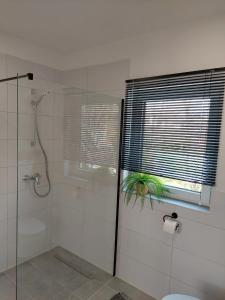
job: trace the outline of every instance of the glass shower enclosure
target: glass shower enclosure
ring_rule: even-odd
[[[16,131],[17,157],[17,241],[16,258],[17,272],[16,279],[18,300],[35,299],[86,299],[112,276],[114,264],[115,229],[117,196],[118,156],[121,100],[112,96],[93,93],[94,92],[64,86],[55,88],[45,83],[44,87],[37,81],[30,82],[23,80],[16,87],[17,92]]]

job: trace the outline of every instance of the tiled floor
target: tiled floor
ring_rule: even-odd
[[[112,276],[98,268],[63,249],[59,247],[51,251],[35,258],[19,266],[18,271],[18,280],[19,284],[18,295],[18,300],[104,300],[110,300],[113,296],[119,292],[124,293],[129,300],[155,300],[128,284]],[[0,300],[15,300],[16,294],[16,283],[15,268],[4,273],[0,274]]]

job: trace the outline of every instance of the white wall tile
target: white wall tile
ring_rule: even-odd
[[[0,139],[6,139],[7,137],[7,112],[0,112]]]
[[[0,56],[0,74],[1,78],[5,78],[7,75],[7,68],[6,55],[1,53]]]
[[[15,241],[12,243],[7,242],[7,267],[8,269],[15,266],[16,265],[17,249],[17,245]]]
[[[7,194],[0,194],[0,220],[7,220]]]
[[[38,198],[35,194],[30,191],[30,189],[28,190],[22,190],[19,192],[18,201],[18,212],[19,216],[23,215],[24,216],[28,215],[33,212],[34,213],[38,211],[45,210],[47,211],[49,206],[49,197]],[[39,186],[38,190],[41,192],[43,192]]]
[[[184,219],[180,219],[182,223],[182,232],[176,235],[174,242],[174,247],[191,253],[201,258],[205,258],[224,265],[225,268],[225,230],[218,229],[210,226],[200,224],[200,223],[189,221]]]
[[[5,83],[1,83],[0,88],[0,111],[4,111],[5,113],[7,110],[7,84]]]
[[[53,115],[56,116],[63,117],[64,115],[64,96],[65,95],[61,94],[54,93],[53,98],[54,96],[53,105]]]
[[[109,176],[100,174],[100,177],[96,174],[94,177],[89,179],[86,185],[88,185],[88,191],[86,187],[80,189],[79,194],[80,198],[81,198],[83,203],[85,203],[85,209],[87,214],[90,214],[96,217],[104,218],[105,220],[113,222],[115,221],[116,211],[116,184],[114,180],[113,176]]]
[[[63,139],[64,131],[64,118],[62,117],[54,117],[53,120],[53,138],[56,139]]]
[[[8,138],[8,151],[7,156],[8,162],[8,166],[16,166],[17,164],[17,140],[13,139],[9,140]]]
[[[63,140],[53,140],[53,160],[57,162],[58,161],[63,161],[64,159],[64,145]]]
[[[85,202],[83,197],[81,197],[81,193],[83,194],[80,188],[79,187],[75,187],[71,185],[67,184],[57,184],[54,189],[53,194],[54,192],[54,201],[58,202],[57,203],[57,204],[62,205],[66,208],[69,209],[74,209],[81,214],[83,214],[84,209],[85,205]]]
[[[172,248],[169,246],[155,239],[151,239],[139,233],[137,233],[131,230],[127,230],[120,227],[120,252],[130,257],[159,271],[168,275],[170,275],[171,257]]]
[[[3,138],[0,142],[0,167],[7,167],[7,141],[5,138],[3,141]]]
[[[32,115],[30,114],[19,114],[18,117],[18,122],[19,130],[18,135],[19,133],[19,139],[27,139],[31,140],[33,137],[34,123],[34,119]]]
[[[37,139],[36,140],[36,144],[33,146],[31,146],[31,140],[29,139],[22,139],[24,140],[19,140],[18,148],[19,156],[19,165],[24,165],[34,163],[43,163],[44,161],[44,157]],[[53,140],[46,140],[42,139],[42,144],[48,156],[48,158],[49,162],[54,160],[53,159]]]
[[[12,219],[8,219],[8,223],[7,224],[8,228],[7,229],[7,240],[9,244],[12,244],[16,242],[16,238],[17,230],[16,232],[17,226],[17,222],[16,218],[10,218]]]
[[[7,111],[10,112],[17,112],[17,86],[14,84],[8,84],[8,97],[7,101],[8,99]]]
[[[180,281],[172,278],[171,281],[170,294],[177,293],[188,295],[194,297],[196,297],[200,299],[209,300],[204,294],[204,298],[203,299],[203,294],[196,289],[192,287],[187,285]]]
[[[17,216],[17,194],[15,193],[8,193],[7,198],[7,217],[8,219],[12,218],[16,218]]]
[[[87,214],[83,221],[82,242],[83,242],[82,247],[82,255],[86,260],[91,262],[101,268],[110,273],[112,272],[113,264],[113,259],[114,243],[111,241],[114,241],[115,227],[115,223],[106,221],[102,218],[96,217],[92,215]]]
[[[18,88],[18,109],[19,113],[26,113],[30,114],[33,113],[33,112],[31,104],[31,90],[32,89],[20,86]],[[8,84],[8,112],[17,112],[17,86],[12,84]]]
[[[205,291],[209,290],[216,290],[220,291],[222,289],[225,294],[225,270],[224,266],[212,262],[192,255],[178,249],[174,249],[173,253],[172,274],[174,278],[194,287],[198,290],[204,293]]]
[[[7,178],[8,186],[8,193],[16,193],[17,189],[17,170],[16,166],[12,166],[14,167],[8,167],[8,174]]]
[[[18,91],[18,112],[21,113],[25,113],[32,114],[33,112],[33,110],[31,104],[31,89],[29,88],[19,86]],[[8,96],[8,103],[10,99],[9,93]],[[14,98],[17,99],[17,97]]]
[[[8,113],[8,127],[6,124],[6,128],[7,132],[6,136],[8,136],[8,139],[17,139],[17,117],[16,113]]]
[[[7,267],[7,221],[6,219],[4,220],[0,220],[0,272],[3,272]]]
[[[0,168],[0,194],[6,194],[7,192],[7,168]]]
[[[52,163],[50,167],[50,171],[52,175],[53,179],[53,183],[55,184],[64,182],[64,166],[63,162],[55,162],[53,163]]]
[[[142,290],[146,293],[159,300],[163,297],[168,294],[169,290],[169,276],[165,275],[162,273],[155,270],[144,264],[140,263],[135,260],[120,254],[119,262],[122,262],[122,268],[120,267],[119,273],[119,277],[123,279],[129,283]]]
[[[60,206],[59,209],[58,228],[58,232],[59,244],[69,250],[78,255],[82,255],[82,217],[80,213],[75,210],[65,208],[64,206]]]
[[[42,139],[52,139],[53,137],[53,118],[49,116],[43,116],[43,115],[38,117],[38,123],[40,135]],[[33,129],[33,126],[32,127]]]
[[[140,206],[135,205],[134,208],[132,205],[126,206],[121,199],[121,207],[120,211],[121,213],[120,222],[121,226],[125,228],[130,229],[136,232],[144,235],[149,238],[153,238],[165,243],[165,244],[172,245],[172,236],[162,231],[163,222],[162,220],[164,213],[153,210],[150,208],[146,208],[142,210]]]

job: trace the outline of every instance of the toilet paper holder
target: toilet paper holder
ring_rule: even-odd
[[[163,218],[163,222],[165,222],[165,220],[169,218],[170,219],[176,220],[178,218],[178,214],[175,212],[174,212],[170,215],[164,215]],[[178,221],[177,220],[176,232],[179,232],[181,229],[181,223]]]

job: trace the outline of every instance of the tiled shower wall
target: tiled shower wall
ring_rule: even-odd
[[[34,87],[37,93],[50,92],[41,105],[39,113],[40,132],[49,157],[50,165],[50,172],[54,190],[61,177],[63,154],[63,103],[62,86],[58,83],[60,80],[60,72],[38,65],[26,62],[16,58],[5,55],[0,55],[0,78],[22,74],[29,72],[33,72],[35,76],[35,81],[29,81],[26,79],[19,81],[19,195],[19,204],[18,206],[20,229],[19,245],[27,245],[26,249],[19,247],[19,254],[22,260],[44,251],[52,247],[52,192],[48,198],[38,198],[33,195],[31,186],[23,182],[22,177],[26,174],[31,174],[38,171],[42,174],[44,174],[43,158],[38,147],[31,148],[30,143],[33,136],[34,121],[32,108],[30,104],[31,98],[31,89]],[[16,86],[14,81],[7,83],[0,83],[0,272],[14,265],[16,258],[16,184],[17,172],[16,174],[17,153],[16,144],[17,133],[16,112],[17,107]],[[24,228],[37,228],[37,219],[41,221],[38,225],[42,224],[43,233],[39,241],[27,238]],[[42,179],[41,191],[45,191],[45,181]],[[31,251],[26,252],[29,247]]]
[[[185,293],[199,297],[205,300],[215,299],[220,300],[224,299],[225,291],[225,197],[225,191],[219,186],[213,189],[210,212],[202,212],[172,205],[155,203],[153,211],[148,207],[142,210],[137,206],[125,207],[121,198],[119,234],[118,276],[158,299],[170,293],[175,292]],[[121,62],[89,67],[65,73],[64,79],[66,84],[70,84],[79,88],[90,89],[110,95],[124,96],[124,82],[129,76],[129,61],[119,61]],[[182,225],[182,232],[173,237],[162,231],[162,215],[177,211]],[[220,151],[218,181],[225,175],[221,170],[225,155],[224,149],[225,123],[223,122]]]

